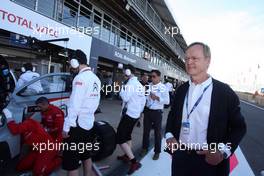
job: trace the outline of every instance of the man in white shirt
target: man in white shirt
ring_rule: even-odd
[[[167,79],[165,85],[169,93],[170,101],[170,103],[173,101],[173,85],[170,81],[169,83],[169,79],[168,81]],[[169,108],[170,104],[167,104],[166,103],[165,108]]]
[[[165,85],[167,88],[168,92],[172,92],[173,91],[173,87],[172,83],[170,83],[167,79]]]
[[[25,63],[22,68],[21,71],[22,69],[23,74],[19,77],[16,88],[20,88],[21,87],[25,84],[41,76],[36,72],[35,71],[32,64],[30,63]],[[32,91],[36,93],[43,91],[43,89],[40,81],[38,81],[33,84],[29,85],[26,91]]]
[[[120,146],[122,150],[125,154],[122,156],[120,156],[116,159],[124,161],[130,161],[131,163],[130,168],[128,172],[129,175],[133,173],[141,167],[141,165],[136,159],[133,153],[131,148],[132,146],[131,135],[134,127],[137,122],[138,121],[143,110],[146,102],[145,94],[145,90],[141,83],[138,80],[134,75],[135,70],[133,66],[130,65],[129,67],[130,68],[125,70],[125,75],[127,78],[126,84],[123,86],[120,92],[120,96],[123,100],[122,117],[117,129],[117,142]]]
[[[185,61],[186,71],[190,76],[190,80],[179,87],[175,95],[174,103],[172,103],[171,110],[168,116],[166,131],[166,137],[167,147],[172,155],[172,176],[229,176],[229,158],[238,146],[246,131],[246,125],[243,117],[240,112],[239,99],[233,90],[227,85],[212,78],[207,72],[210,64],[211,58],[210,48],[204,43],[196,42],[187,47]]]
[[[148,93],[146,107],[144,113],[144,120],[143,127],[144,125],[143,138],[143,144],[142,149],[143,147],[141,154],[142,156],[146,154],[149,148],[149,137],[152,126],[154,127],[155,139],[155,143],[153,160],[157,160],[159,159],[159,155],[161,152],[161,143],[162,137],[161,133],[162,121],[162,115],[164,107],[165,104],[169,104],[169,94],[167,89],[165,85],[161,83],[160,76],[161,78],[161,72],[158,70],[152,70],[151,73],[151,78],[152,82],[150,83]]]
[[[74,59],[71,59],[70,63],[72,68],[78,68],[79,72],[75,77],[72,84],[72,92],[69,100],[68,115],[65,119],[63,129],[63,137],[65,138],[64,142],[70,146],[72,142],[78,146],[80,145],[91,146],[92,142],[92,130],[94,123],[94,114],[99,104],[100,99],[100,95],[101,83],[97,76],[91,71],[90,67],[88,67],[86,55],[80,50],[76,50],[76,53]],[[79,161],[82,161],[84,170],[84,175],[93,175],[92,171],[91,150],[86,147],[84,151],[78,148],[75,150],[67,149],[63,151],[63,157],[62,168],[68,171],[68,174],[72,176],[79,175],[78,171],[79,165]]]

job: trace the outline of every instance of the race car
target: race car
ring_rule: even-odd
[[[3,108],[7,108],[13,113],[13,117],[16,122],[21,122],[28,116],[33,116],[33,118],[40,121],[41,116],[38,110],[35,105],[35,102],[38,98],[43,96],[49,99],[50,103],[59,107],[63,110],[66,118],[67,116],[67,105],[71,90],[71,84],[72,76],[68,73],[53,73],[51,74],[47,74],[33,80],[27,83],[23,86],[15,89],[15,88],[10,89],[8,93],[5,92],[5,95],[9,95],[3,100],[5,105],[0,109],[0,170],[5,167],[8,162],[20,154],[21,148],[20,136],[13,136],[7,127],[6,122],[6,118],[2,112]],[[115,131],[107,122],[101,121],[96,121],[94,125],[94,142],[100,143],[98,151],[94,151],[92,159],[95,160],[100,160],[106,157],[111,155],[114,151],[116,147],[115,138]],[[42,91],[39,92],[31,88],[33,84],[37,84],[42,86]],[[16,83],[16,79],[10,70],[10,76],[14,83]]]

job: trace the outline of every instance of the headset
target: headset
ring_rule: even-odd
[[[22,67],[21,68],[22,73],[25,73],[26,71],[25,67],[24,66]]]
[[[80,64],[78,60],[74,58],[73,57],[70,61],[70,63],[71,67],[75,69],[79,67]],[[88,69],[91,70],[92,70],[91,67],[88,66]]]
[[[125,72],[126,77],[127,76],[131,76],[131,70],[130,69],[126,69]]]
[[[26,66],[22,66],[21,69],[22,73],[25,73],[27,71],[25,67]],[[35,72],[36,71],[36,67],[34,66],[33,65],[32,72]]]
[[[87,62],[87,58],[86,54],[82,51],[78,49],[77,49],[70,60],[70,66],[75,69],[77,69],[80,65],[85,64],[87,65],[88,64]]]
[[[79,65],[80,65],[78,60],[76,58],[72,58],[70,61],[70,63],[71,67],[75,69],[79,67]]]

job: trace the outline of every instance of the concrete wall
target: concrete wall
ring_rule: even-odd
[[[236,92],[240,99],[246,101],[251,102],[260,106],[264,106],[264,96],[257,95],[255,96],[252,94],[240,92]]]

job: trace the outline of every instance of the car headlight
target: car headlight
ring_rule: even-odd
[[[6,118],[4,114],[4,113],[1,112],[0,115],[0,128],[4,126],[6,122]]]

